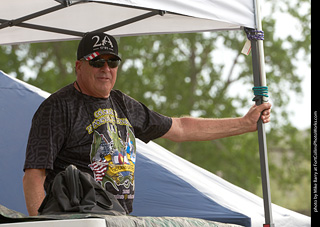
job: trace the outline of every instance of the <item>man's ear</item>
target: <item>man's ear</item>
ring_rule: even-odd
[[[77,76],[77,73],[80,69],[81,71],[82,62],[79,60],[78,59],[75,63],[75,73]]]

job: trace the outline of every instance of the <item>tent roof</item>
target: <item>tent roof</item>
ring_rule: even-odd
[[[103,31],[115,36],[125,36],[147,34],[176,33],[239,29],[242,27],[255,28],[254,9],[254,5],[253,0],[230,0],[226,1],[216,0],[135,0],[53,0],[10,0],[2,3],[0,10],[0,45],[22,43],[79,39],[85,33],[90,31],[99,30]]]

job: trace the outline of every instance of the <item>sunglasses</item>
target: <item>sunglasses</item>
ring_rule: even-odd
[[[111,68],[115,68],[119,66],[120,62],[120,60],[118,59],[107,59],[107,60],[102,58],[98,59],[89,60],[89,65],[96,68],[100,68],[104,66],[106,62],[110,69]]]

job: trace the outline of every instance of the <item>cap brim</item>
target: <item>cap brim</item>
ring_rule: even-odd
[[[114,56],[119,60],[121,61],[122,59],[117,55],[113,52],[109,51],[98,51],[94,52],[85,56],[81,57],[87,60],[91,60],[96,58],[102,55],[110,55]],[[78,60],[80,60],[79,58]]]
[[[115,57],[119,60],[122,60],[119,56],[112,52],[108,51],[96,51],[99,53],[99,57],[101,55],[111,55]]]

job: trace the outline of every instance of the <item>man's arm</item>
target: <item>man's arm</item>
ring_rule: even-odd
[[[174,118],[172,120],[172,125],[169,131],[162,137],[170,140],[178,142],[189,141],[204,141],[217,139],[232,136],[238,135],[257,130],[257,121],[259,120],[260,116],[264,123],[268,123],[270,120],[270,112],[271,104],[266,103],[259,106],[253,105],[248,112],[244,117],[238,118],[209,119],[205,118],[194,118],[190,117]]]
[[[44,182],[46,177],[45,173],[45,169],[26,169],[25,172],[23,179],[23,185],[26,204],[28,212],[30,216],[35,216],[38,214],[38,210],[45,196],[44,187]]]

